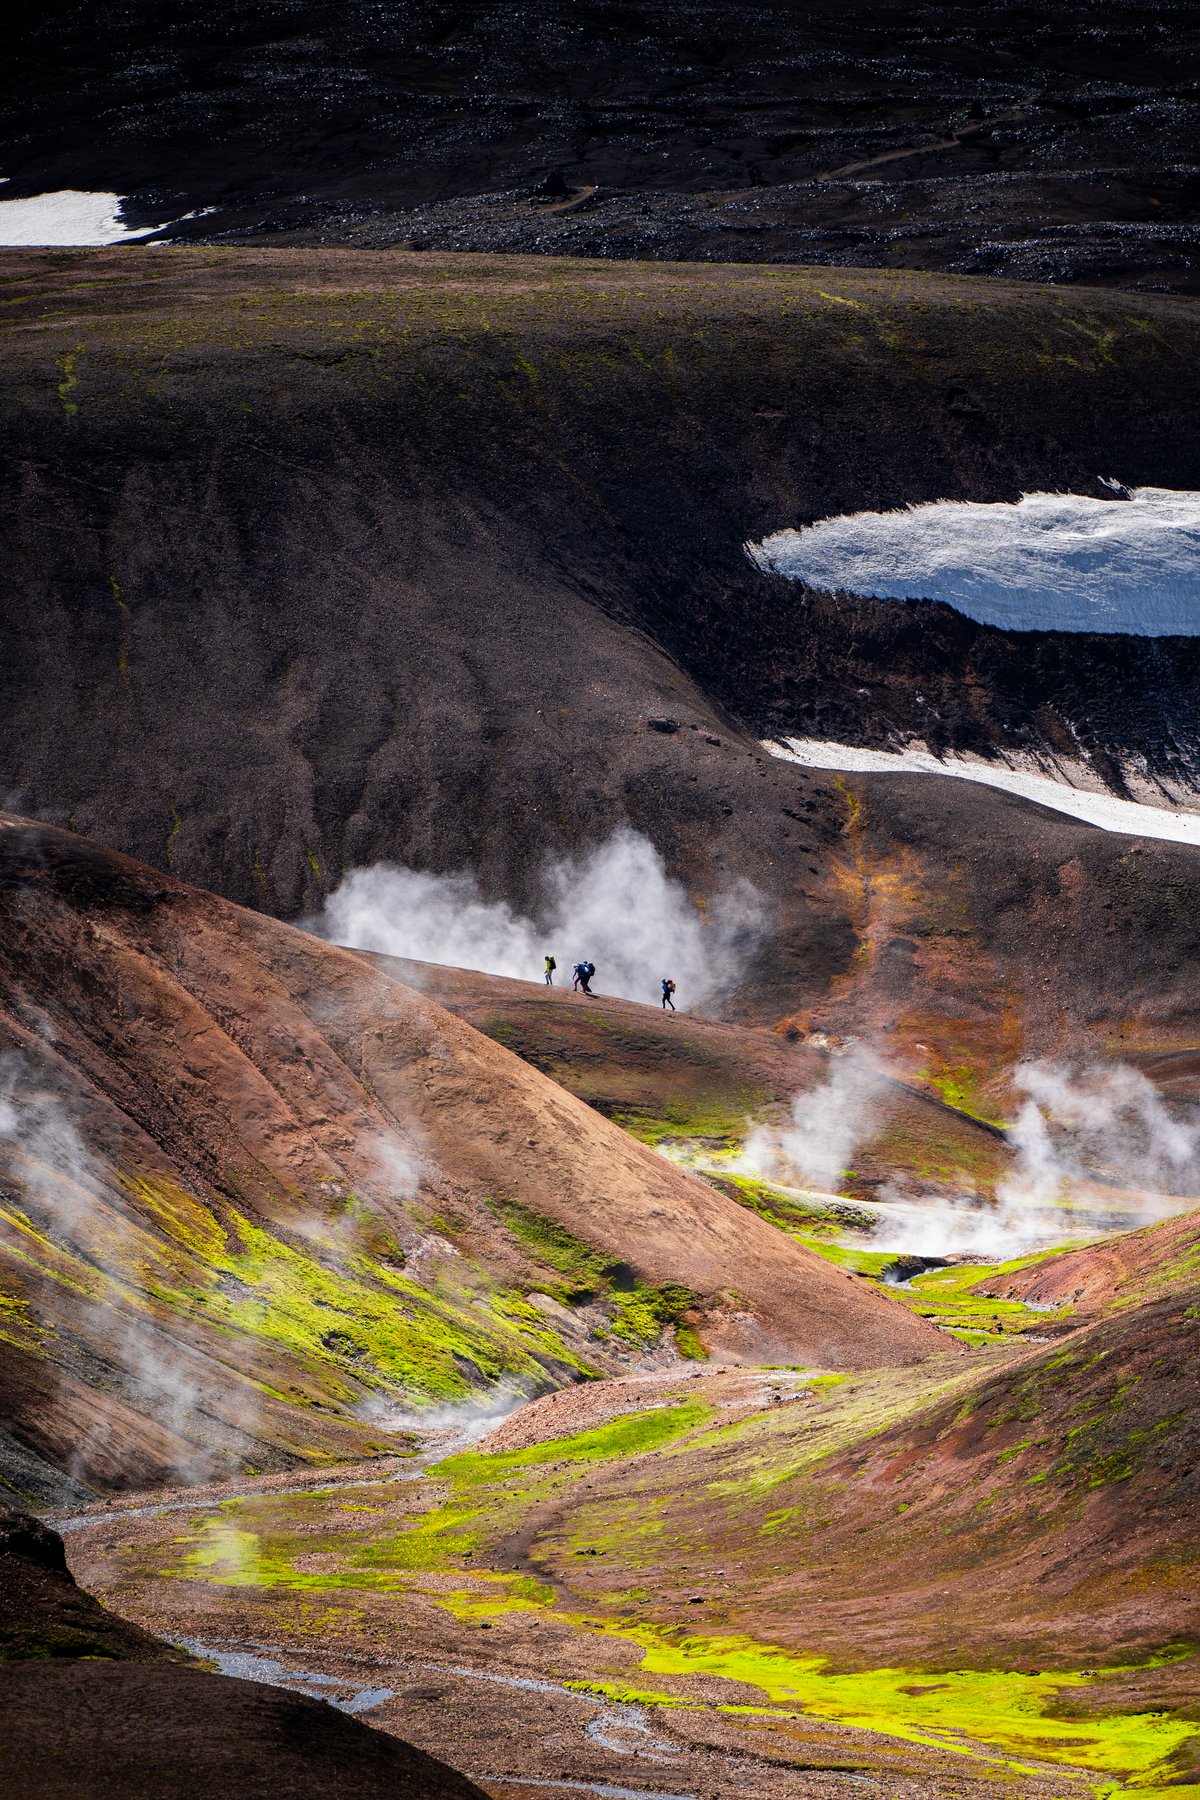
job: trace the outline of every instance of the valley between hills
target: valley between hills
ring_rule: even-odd
[[[36,1608],[17,1581],[0,1626],[22,1731],[0,1755],[11,1781],[49,1792],[82,1753],[119,1785],[138,1779],[134,1749],[84,1725],[53,1749],[41,1709],[50,1701],[84,1721],[128,1662],[130,1716],[151,1733],[190,1660],[350,1708],[506,1800],[529,1789],[718,1795],[1129,1794],[1184,1792],[1200,1743],[1192,1722],[1196,1457],[1191,1401],[1200,1229],[1181,1194],[1160,1223],[1020,1256],[933,1261],[872,1250],[872,1208],[887,1179],[995,1194],[1016,1154],[982,1100],[953,1104],[927,1079],[889,1077],[883,1128],[825,1196],[740,1174],[737,1153],[752,1118],[776,1116],[797,1086],[813,1091],[839,1055],[788,1030],[676,1016],[637,1004],[346,951],[62,832],[9,817],[1,833],[7,1093],[32,1125],[12,1141],[1,1252],[6,1483],[59,1527],[91,1614],[29,1553],[5,1544],[8,1571],[40,1568]],[[265,1720],[234,1714],[225,1753],[260,1742]],[[181,1691],[185,1717],[226,1719],[218,1700]],[[315,1735],[301,1785],[338,1753]]]
[[[611,1796],[615,1800],[1183,1799],[1200,1794],[1196,1341],[1200,1316],[1200,863],[1191,844],[1119,833],[950,776],[803,766],[778,752],[792,739],[1064,769],[1170,817],[1196,785],[1195,638],[997,629],[941,603],[824,593],[757,568],[744,546],[787,524],[939,501],[1197,487],[1195,303],[1173,294],[1047,287],[925,271],[216,245],[0,252],[6,598],[0,623],[0,1482],[0,1786],[38,1800],[131,1795]],[[573,991],[572,958],[592,954],[596,992]]]

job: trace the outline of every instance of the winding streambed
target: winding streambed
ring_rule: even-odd
[[[219,1674],[310,1695],[352,1716],[370,1712],[396,1696],[401,1689],[372,1684],[358,1685],[353,1679],[280,1661],[291,1653],[284,1647],[258,1643],[211,1642],[191,1637],[173,1639],[177,1646],[215,1665]],[[678,1762],[675,1746],[656,1734],[644,1707],[626,1702],[610,1702],[554,1681],[434,1662],[404,1665],[406,1679],[413,1671],[493,1684],[519,1691],[550,1694],[595,1710],[585,1727],[586,1736],[599,1750],[623,1757],[635,1757],[662,1766]],[[701,1800],[694,1792],[666,1793],[574,1777],[552,1778],[494,1774],[484,1778],[507,1785],[593,1794],[604,1800]]]

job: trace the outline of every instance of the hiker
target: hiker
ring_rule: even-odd
[[[592,992],[589,983],[596,973],[594,963],[589,962],[581,966],[581,986],[584,993],[590,996]]]
[[[673,998],[676,986],[673,980],[664,977],[661,982],[662,1006],[664,1010],[668,1007],[674,1012],[676,1010]]]
[[[588,977],[586,964],[581,962],[576,964],[573,970],[573,991],[578,991],[582,982],[585,992]]]
[[[553,976],[557,966],[555,958],[551,955],[545,956],[545,981],[546,985],[553,985]]]

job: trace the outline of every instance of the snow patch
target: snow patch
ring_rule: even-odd
[[[1200,492],[1140,487],[1123,499],[1103,500],[1073,494],[1029,493],[1013,504],[940,501],[887,512],[864,512],[825,519],[799,530],[783,530],[745,548],[760,570],[804,582],[813,587],[887,600],[941,600],[977,622],[1009,630],[1048,630],[1146,636],[1200,635]]]
[[[1077,787],[1031,768],[951,756],[941,760],[926,749],[910,747],[896,753],[829,741],[791,738],[778,741],[764,740],[764,746],[772,755],[804,766],[844,772],[937,775],[962,779],[997,788],[1108,831],[1200,846],[1200,813],[1123,800],[1106,791]]]
[[[119,212],[125,201],[117,193],[80,191],[67,189],[24,198],[0,200],[0,247],[98,247],[143,239],[165,229],[164,224],[135,228],[123,224]]]

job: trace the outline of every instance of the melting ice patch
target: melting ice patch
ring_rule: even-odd
[[[96,247],[139,240],[158,233],[164,226],[129,227],[119,218],[123,199],[115,193],[67,189],[24,198],[0,199],[0,247],[44,247],[53,246]]]
[[[943,601],[977,622],[1011,630],[1050,630],[1147,636],[1200,635],[1200,492],[1144,487],[1131,490],[1127,499],[1100,500],[1073,494],[1031,493],[1012,504],[940,501],[888,512],[864,512],[825,519],[803,529],[782,531],[746,548],[758,568],[829,591],[845,591],[878,599]]]
[[[1078,786],[1039,771],[1025,763],[987,762],[967,756],[935,756],[923,747],[910,747],[900,751],[884,751],[832,741],[791,739],[764,740],[764,747],[774,756],[803,766],[844,772],[937,775],[958,778],[1003,790],[1110,832],[1200,846],[1200,813],[1124,800],[1108,792]]]

